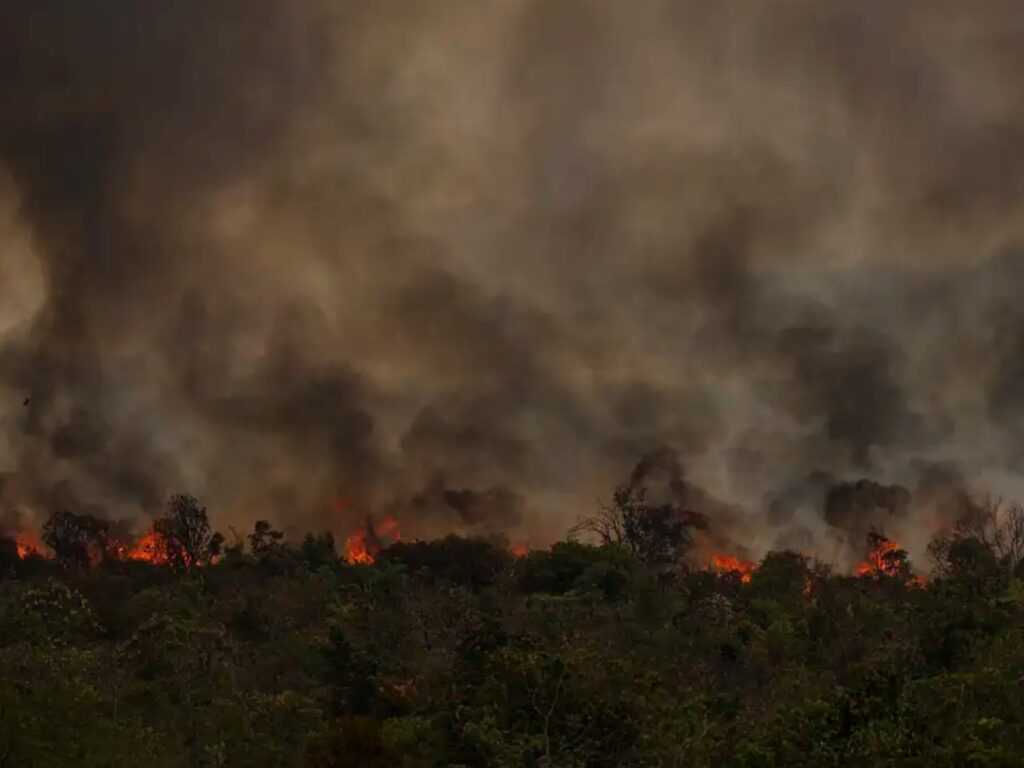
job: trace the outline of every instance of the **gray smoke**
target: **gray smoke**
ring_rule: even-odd
[[[224,526],[266,517],[288,527],[345,526],[376,510],[396,509],[413,534],[506,525],[538,539],[559,535],[652,449],[673,445],[689,486],[715,500],[730,536],[756,552],[789,535],[827,552],[835,527],[823,515],[823,490],[797,490],[809,473],[917,487],[924,466],[952,466],[972,485],[1013,495],[1024,488],[1017,467],[1024,448],[1024,317],[1017,294],[1024,267],[1024,9],[1011,0],[721,2],[497,0],[493,2],[265,0],[156,4],[37,0],[0,9],[0,391],[0,501],[7,512],[38,516],[57,505],[121,516],[152,514],[171,491],[199,494]],[[903,527],[924,531],[940,504],[910,504]],[[344,497],[350,520],[331,510]]]

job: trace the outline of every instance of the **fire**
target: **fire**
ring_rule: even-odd
[[[368,533],[366,529],[360,529],[347,538],[346,545],[346,558],[349,564],[357,564],[370,565],[374,563],[374,557],[370,553],[367,544]]]
[[[517,559],[521,559],[527,557],[529,553],[529,549],[527,545],[523,543],[515,545],[511,548],[510,552],[513,557]]]
[[[398,522],[395,518],[389,516],[383,519],[380,523],[375,525],[372,519],[368,517],[363,526],[348,537],[346,541],[346,559],[349,564],[372,565],[378,552],[388,544],[402,540]]]
[[[866,561],[858,565],[856,571],[858,576],[894,576],[899,575],[900,566],[904,559],[900,557],[900,547],[894,540],[878,537],[871,546]]]
[[[40,554],[40,545],[41,543],[35,533],[27,532],[18,533],[15,537],[15,541],[17,549],[17,554],[19,559],[25,559],[31,556]]]
[[[133,548],[127,552],[127,559],[148,562],[154,564],[166,564],[168,559],[166,549],[166,545],[162,537],[154,531],[150,530],[138,540]]]
[[[756,568],[756,564],[751,562],[742,560],[734,556],[716,553],[711,556],[711,563],[714,570],[720,573],[739,573],[742,583],[749,583]]]
[[[878,534],[872,534],[869,538],[869,550],[866,561],[861,563],[857,566],[856,573],[858,577],[904,577],[908,585],[923,587],[926,582],[923,577],[909,575],[909,570],[906,551],[902,549],[896,541],[887,538]]]

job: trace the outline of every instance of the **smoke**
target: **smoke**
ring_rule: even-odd
[[[817,470],[839,482],[870,475],[883,485],[916,485],[923,466],[951,466],[974,484],[1010,494],[1024,490],[1017,468],[1024,445],[1024,319],[1015,290],[1024,267],[1024,15],[1015,2],[670,2],[666,0],[329,3],[323,0],[153,4],[37,0],[0,9],[0,475],[5,513],[40,516],[57,505],[119,517],[152,514],[171,491],[199,494],[222,525],[268,518],[286,526],[337,525],[334,501],[348,499],[353,521],[374,510],[397,509],[406,532],[513,526],[541,537],[560,534],[651,450],[674,445],[687,485],[714,500],[720,529],[757,552],[783,538],[820,542],[835,525],[821,489],[770,501]],[[910,504],[905,526],[925,528],[942,504]]]

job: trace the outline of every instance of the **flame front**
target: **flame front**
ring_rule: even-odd
[[[168,560],[166,544],[159,534],[151,530],[145,534],[138,540],[133,548],[127,552],[127,559],[148,562],[154,564],[166,564]]]
[[[732,555],[720,554],[716,553],[711,556],[711,563],[714,570],[720,573],[739,573],[742,583],[749,583],[756,568],[756,564],[752,562],[742,560]]]
[[[374,563],[374,557],[369,553],[367,545],[367,533],[366,529],[360,529],[347,538],[346,545],[346,558],[348,563],[353,565],[357,564],[370,565]]]
[[[368,518],[362,526],[346,539],[346,559],[349,564],[371,565],[375,562],[376,556],[386,545],[402,540],[398,521],[390,516],[385,518],[378,524],[374,524],[372,518]]]

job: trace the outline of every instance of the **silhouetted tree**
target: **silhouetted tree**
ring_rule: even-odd
[[[80,515],[66,511],[59,511],[53,513],[44,525],[41,539],[53,550],[56,561],[65,568],[88,565],[91,559],[99,559],[105,548],[109,524],[91,515]]]
[[[250,547],[253,554],[257,556],[262,556],[280,548],[283,537],[283,533],[272,528],[270,523],[265,520],[260,520],[255,523],[253,532],[249,537]]]
[[[220,553],[224,538],[222,534],[211,531],[207,511],[194,497],[187,495],[175,495],[169,499],[166,509],[167,514],[154,522],[154,530],[161,538],[166,551],[168,564],[178,570],[189,570],[199,565],[206,564]]]
[[[971,540],[990,552],[998,568],[1008,576],[1018,572],[1024,563],[1024,510],[1018,504],[1005,504],[998,497],[985,497],[978,501],[971,502],[961,516],[949,530],[935,537],[929,545],[928,550],[937,574],[945,576],[961,570],[966,564],[962,558],[971,551],[980,556],[980,548],[963,546],[963,542]]]
[[[681,562],[692,545],[692,530],[706,527],[707,521],[700,513],[686,510],[675,504],[652,504],[647,501],[647,488],[634,480],[615,489],[611,505],[602,505],[597,514],[582,520],[571,529],[570,536],[588,533],[596,535],[603,545],[621,545],[641,562],[653,566],[663,566]]]

